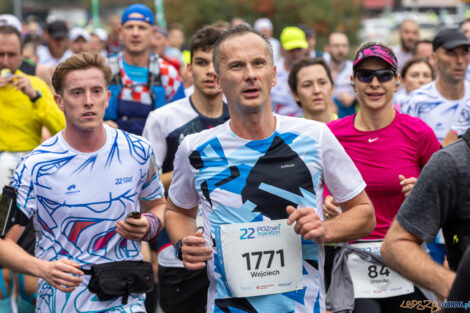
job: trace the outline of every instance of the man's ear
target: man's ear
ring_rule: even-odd
[[[58,94],[54,94],[54,99],[60,110],[64,112],[64,108],[62,96]]]
[[[355,84],[354,77],[353,75],[350,75],[350,83],[354,91],[355,92],[357,93]]]
[[[186,64],[186,68],[188,72],[192,73],[192,71],[191,62],[190,62]]]
[[[108,108],[109,102],[111,96],[111,92],[108,88],[107,93],[107,98],[105,106],[105,109]]]
[[[277,83],[277,69],[275,65],[273,67],[273,78],[272,87],[274,87]]]

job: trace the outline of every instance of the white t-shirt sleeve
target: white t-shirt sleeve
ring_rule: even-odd
[[[415,94],[409,94],[403,98],[400,108],[400,112],[403,113],[413,116],[416,116],[416,113],[414,109],[415,105],[413,101],[413,95]]]
[[[181,142],[175,155],[173,176],[168,195],[172,202],[178,207],[186,209],[191,209],[197,206],[200,200],[198,193],[195,187],[195,179],[193,170],[189,159],[190,155],[188,143],[188,139],[193,136],[188,136]]]
[[[458,118],[457,122],[456,122],[451,126],[451,130],[455,131],[459,136],[465,133],[466,131],[470,126],[470,105],[467,104],[462,110]]]
[[[328,127],[325,124],[322,128],[321,141],[321,154],[323,169],[323,178],[330,192],[335,197],[335,202],[342,203],[352,199],[365,189],[366,185],[361,175],[352,161],[336,138]]]
[[[23,160],[17,167],[15,171],[13,180],[11,185],[17,189],[17,206],[30,220],[37,212],[37,203],[36,190],[32,182],[31,171],[26,165]]]
[[[155,163],[155,157],[153,152],[151,148],[150,149],[151,156],[147,162],[148,166],[148,178],[146,182],[143,186],[140,195],[140,199],[143,201],[149,201],[157,199],[163,197],[164,193],[164,187],[160,179]]]
[[[143,137],[147,139],[151,145],[154,151],[158,168],[161,168],[164,161],[166,157],[167,151],[167,145],[165,135],[165,133],[162,128],[161,121],[158,117],[151,113],[148,117],[143,131]]]

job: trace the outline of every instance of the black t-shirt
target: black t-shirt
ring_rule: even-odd
[[[458,141],[439,151],[434,154],[422,171],[418,179],[411,192],[402,205],[396,217],[398,222],[404,229],[430,243],[433,241],[438,231],[447,223],[453,220],[470,220],[470,147],[464,139],[459,139]]]
[[[26,74],[35,76],[36,65],[35,63],[26,59],[23,59],[22,63],[20,65],[19,70]]]

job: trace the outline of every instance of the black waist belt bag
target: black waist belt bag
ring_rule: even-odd
[[[103,301],[113,299],[118,297],[122,297],[122,304],[127,304],[128,298],[131,293],[147,293],[153,290],[154,286],[153,277],[153,271],[150,263],[142,261],[119,261],[114,262],[92,265],[90,269],[81,269],[85,274],[91,276],[88,288],[91,292],[97,294],[99,300]]]

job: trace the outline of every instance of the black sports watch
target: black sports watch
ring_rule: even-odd
[[[35,102],[43,96],[41,92],[40,91],[36,91],[36,96],[35,96],[32,98],[30,98],[30,101],[34,103]]]
[[[175,253],[177,258],[181,260],[182,261],[183,261],[182,250],[182,246],[183,244],[182,239],[180,240],[176,243],[175,248],[176,252]]]

